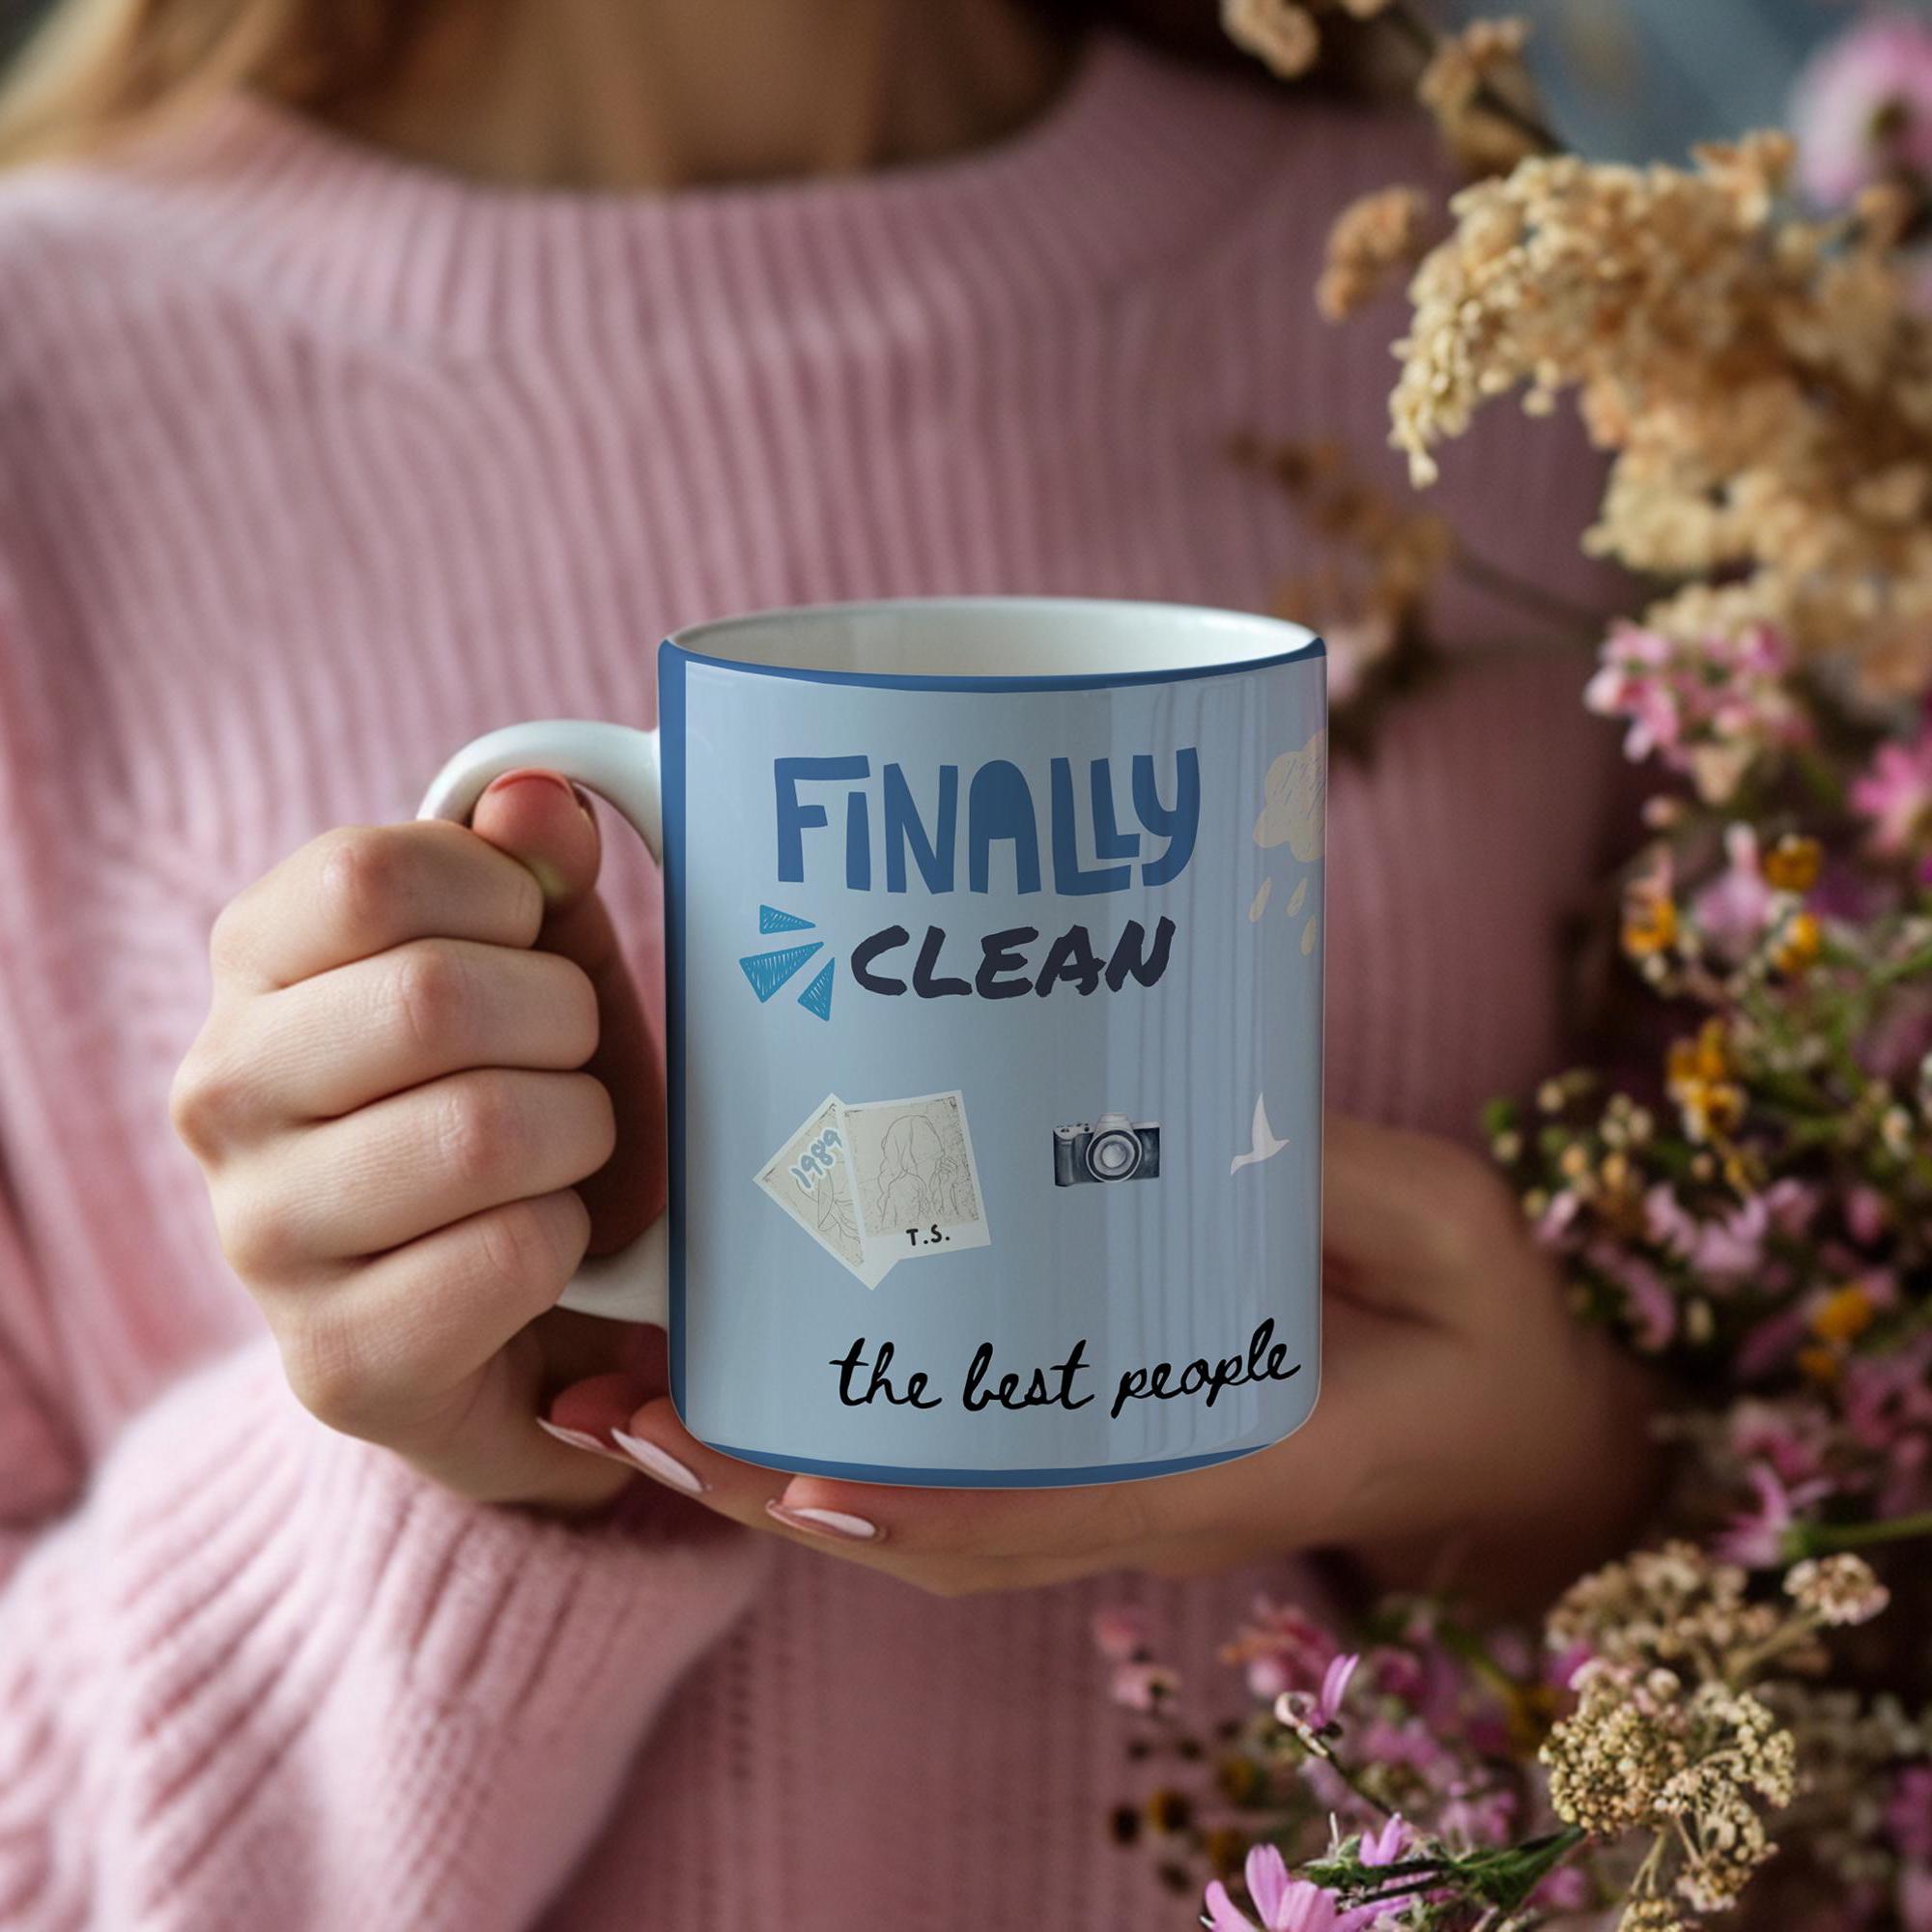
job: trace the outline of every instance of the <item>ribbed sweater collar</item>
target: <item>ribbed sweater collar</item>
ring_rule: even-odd
[[[1098,300],[1150,266],[1194,249],[1236,214],[1282,134],[1280,109],[1261,96],[1167,60],[1123,38],[1097,32],[1044,115],[1004,141],[960,156],[839,178],[630,194],[490,186],[387,155],[261,98],[237,94],[213,103],[195,126],[121,165],[147,221],[316,318],[477,350],[507,342],[541,344],[575,315],[664,336],[698,328],[710,342],[777,327],[788,333],[915,330],[922,313],[1042,312]]]

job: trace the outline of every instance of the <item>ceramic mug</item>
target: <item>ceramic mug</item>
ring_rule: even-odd
[[[886,1483],[1018,1488],[1157,1476],[1245,1455],[1286,1436],[1311,1412],[1319,1381],[1323,829],[1326,769],[1323,645],[1311,632],[1261,616],[1157,604],[1029,598],[890,601],[768,612],[682,631],[660,645],[658,727],[573,720],[517,724],[475,740],[438,774],[420,814],[464,820],[491,780],[520,766],[559,770],[622,812],[662,862],[666,909],[668,1214],[627,1250],[585,1263],[563,1304],[668,1328],[671,1396],[687,1429],[717,1451],[764,1466]]]

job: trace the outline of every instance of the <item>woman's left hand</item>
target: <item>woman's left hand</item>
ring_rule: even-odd
[[[683,1429],[667,1395],[634,1410],[615,1378],[577,1385],[553,1406],[553,1421],[623,1450],[650,1476],[722,1515],[947,1595],[1038,1586],[1118,1568],[1184,1576],[1308,1549],[1349,1549],[1383,1583],[1465,1589],[1495,1602],[1532,1602],[1614,1548],[1639,1518],[1653,1480],[1643,1374],[1603,1333],[1582,1327],[1566,1308],[1559,1279],[1501,1179],[1481,1157],[1444,1140],[1331,1117],[1325,1141],[1323,1362],[1320,1398],[1311,1419],[1289,1439],[1238,1461],[1169,1477],[1059,1490],[923,1490],[778,1473],[710,1451]]]

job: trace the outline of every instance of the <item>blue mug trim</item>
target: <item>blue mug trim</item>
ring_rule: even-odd
[[[1013,1470],[855,1463],[795,1457],[784,1459],[699,1438],[707,1448],[752,1465],[777,1471],[887,1485],[988,1489],[1075,1487],[1177,1474],[1246,1458],[1276,1446],[1286,1435],[1270,1442],[1165,1461]]]
[[[666,985],[666,1062],[668,1117],[668,1357],[671,1400],[681,1421],[686,1413],[685,1335],[686,1263],[684,1204],[687,1179],[684,1014],[686,992],[685,923],[682,900],[686,836],[686,721],[685,654],[670,649],[668,639],[658,653],[658,718],[663,854],[663,906]]]
[[[658,713],[663,858],[668,1113],[669,1382],[673,1407],[687,1427],[685,1336],[686,1055],[684,1030],[687,973],[683,897],[687,825],[686,677],[691,665],[804,682],[930,691],[1019,692],[1082,690],[1176,682],[1277,668],[1287,664],[1325,658],[1325,643],[1318,634],[1304,644],[1264,659],[1137,673],[1021,677],[928,676],[828,671],[756,665],[693,651],[670,637],[658,649]],[[692,1430],[704,1446],[754,1466],[851,1480],[936,1487],[1001,1489],[1069,1487],[1179,1473],[1252,1456],[1272,1443],[1157,1462],[1027,1469],[964,1469],[856,1463],[794,1457],[781,1461],[712,1441]]]
[[[800,613],[780,610],[696,626],[666,639],[660,646],[660,677],[668,652],[681,663],[703,665],[742,674],[851,687],[984,693],[1052,692],[1128,687],[1188,681],[1274,668],[1292,662],[1325,659],[1327,646],[1319,634],[1270,656],[1142,671],[988,676],[867,672],[776,666],[714,655],[694,648],[682,639],[762,619],[775,620]],[[1035,607],[1062,617],[1084,608],[1096,611],[1129,610],[1222,620],[1233,619],[1291,628],[1263,614],[1171,603],[1092,598],[984,597],[881,600],[811,608],[814,616],[842,610],[857,613],[892,608],[962,604],[1000,607],[1017,612]]]

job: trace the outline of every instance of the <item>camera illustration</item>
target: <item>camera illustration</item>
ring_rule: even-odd
[[[1054,1136],[1055,1185],[1060,1186],[1157,1179],[1160,1169],[1160,1128],[1157,1122],[1132,1122],[1122,1113],[1101,1113],[1094,1122],[1055,1127]]]

